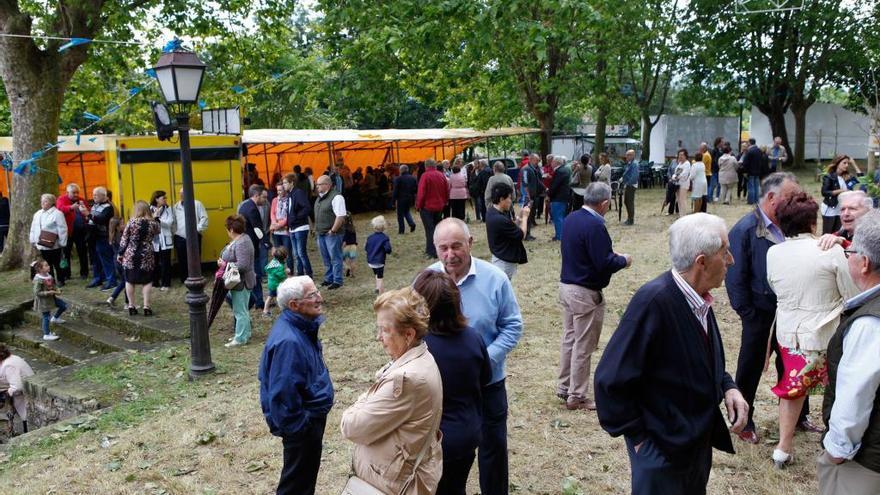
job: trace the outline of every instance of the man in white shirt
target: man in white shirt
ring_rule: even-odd
[[[184,196],[183,187],[179,191],[179,196],[180,200],[173,205],[172,210],[175,218],[173,243],[178,262],[178,273],[183,284],[188,276],[187,261],[186,236],[186,226],[184,210],[182,203]],[[194,202],[197,221],[198,243],[199,252],[201,253],[202,237],[203,232],[208,228],[208,216],[205,208],[199,200],[195,199]]]
[[[871,211],[860,219],[851,246],[846,251],[849,271],[855,283],[863,292],[846,302],[841,324],[827,346],[828,380],[823,403],[823,417],[827,430],[822,442],[825,449],[817,461],[820,494],[875,495],[880,485],[880,362],[877,355],[880,348],[880,211]]]

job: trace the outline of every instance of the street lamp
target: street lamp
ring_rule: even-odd
[[[738,99],[739,109],[738,137],[737,142],[737,147],[742,143],[742,127],[743,115],[745,100],[741,95]]]
[[[201,263],[197,231],[190,143],[189,138],[189,117],[188,112],[191,105],[197,102],[206,67],[193,52],[182,49],[178,42],[171,49],[163,53],[154,68],[164,99],[176,118],[181,154],[183,195],[182,202],[184,209],[188,277],[185,282],[188,291],[185,300],[189,307],[191,350],[190,376],[194,377],[213,372],[215,368],[211,356],[206,310],[208,298],[204,291],[205,282],[201,272]]]

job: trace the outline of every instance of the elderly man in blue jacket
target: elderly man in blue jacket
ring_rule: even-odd
[[[672,269],[644,285],[633,296],[596,370],[595,393],[599,423],[612,436],[624,435],[631,466],[633,495],[704,495],[711,468],[713,447],[729,453],[735,452],[718,404],[723,401],[734,432],[742,430],[748,416],[748,405],[725,369],[724,349],[718,325],[713,312],[711,290],[721,285],[728,267],[735,262],[729,249],[726,225],[720,217],[698,212],[678,219],[669,229],[669,244]]]
[[[312,279],[306,275],[287,279],[278,288],[278,304],[284,310],[271,330],[262,355],[259,370],[261,407],[271,433],[282,438],[283,450],[283,465],[276,494],[311,495],[315,493],[317,475],[319,470],[326,419],[334,400],[334,391],[328,370],[325,365],[318,331],[325,318],[323,314],[323,300]]]

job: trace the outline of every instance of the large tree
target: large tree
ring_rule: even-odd
[[[713,0],[695,0],[689,4],[696,17],[688,32],[687,41],[689,46],[700,47],[693,60],[693,74],[701,83],[719,85],[733,98],[742,95],[768,117],[773,135],[781,137],[785,146],[792,154],[795,166],[802,166],[804,161],[806,111],[815,102],[822,87],[834,83],[839,72],[848,66],[847,55],[860,46],[857,31],[848,28],[857,24],[868,0],[841,2],[837,0],[809,0],[804,3],[804,8],[779,12],[737,15],[734,11],[735,1],[720,2]],[[795,119],[795,146],[789,144],[785,115],[790,109]]]
[[[0,33],[8,36],[0,36],[0,74],[8,101],[12,124],[14,160],[22,161],[58,139],[60,118],[67,91],[76,73],[94,50],[90,43],[59,51],[64,40],[31,38],[35,36],[96,39],[100,37],[116,40],[150,39],[159,44],[157,24],[198,37],[222,36],[232,32],[241,32],[253,26],[285,21],[293,0],[266,0],[256,4],[234,0],[220,0],[211,4],[186,0],[63,0],[48,3],[29,0],[0,0]],[[38,206],[40,193],[57,191],[57,154],[51,149],[39,162],[37,174],[15,174],[12,186],[15,196],[12,202],[9,238],[0,261],[0,269],[21,266],[32,254],[28,239],[29,219]],[[146,65],[153,60],[158,46],[139,50],[129,61]],[[105,81],[114,70],[112,64],[96,69],[100,80]],[[93,85],[94,81],[84,81],[83,86]],[[119,56],[120,50],[106,56]]]

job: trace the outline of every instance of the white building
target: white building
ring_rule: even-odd
[[[837,154],[846,154],[855,159],[867,159],[870,138],[870,119],[867,115],[852,112],[839,105],[824,103],[815,103],[808,109],[806,117],[805,148],[805,159],[810,160],[820,159],[826,161],[831,159]],[[759,146],[772,144],[773,139],[768,118],[754,106],[751,111],[750,136],[754,138]],[[786,128],[790,145],[794,147],[795,135],[794,115],[789,111],[785,115]]]
[[[651,131],[649,160],[658,163],[664,163],[677,155],[678,148],[685,148],[691,156],[697,151],[700,143],[705,141],[711,149],[716,136],[733,143],[737,142],[739,121],[736,117],[714,117],[662,115]],[[657,116],[651,116],[652,120]]]

